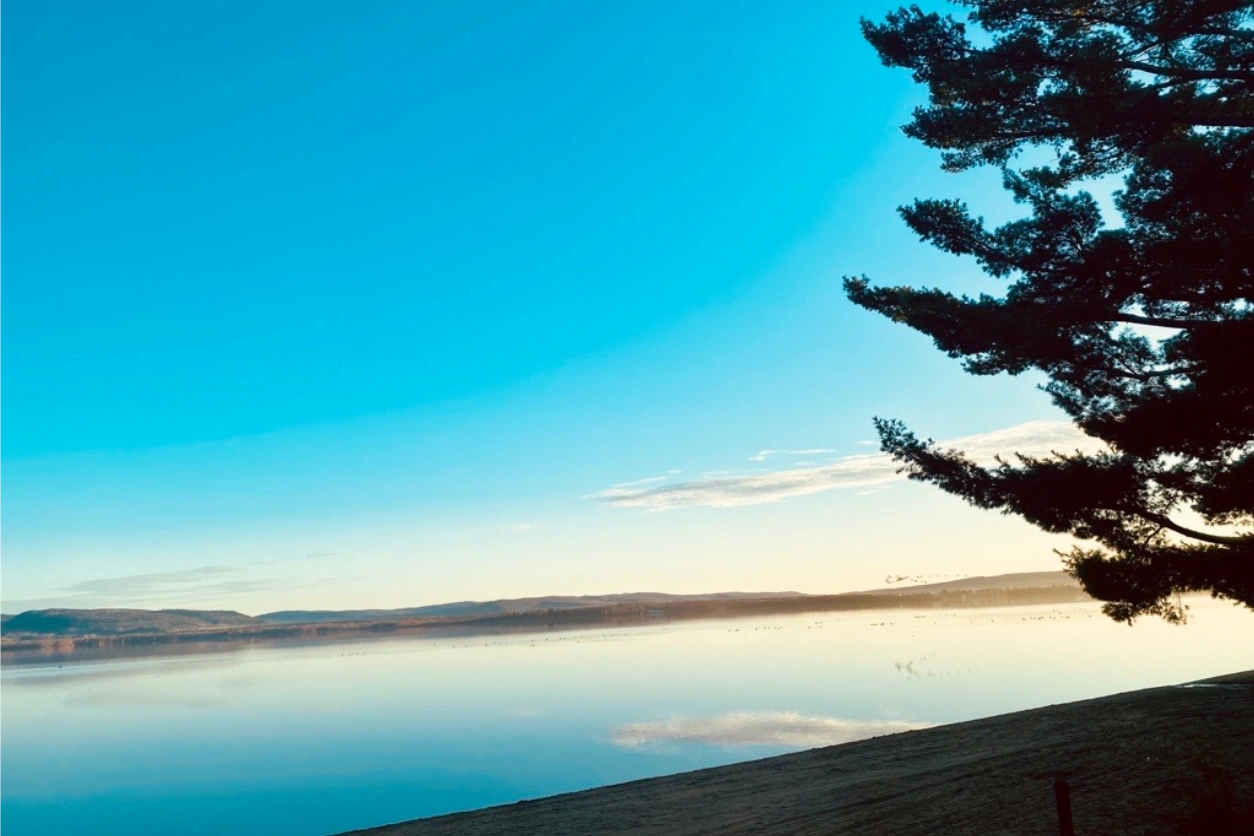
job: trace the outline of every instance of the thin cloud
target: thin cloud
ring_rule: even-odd
[[[523,533],[537,529],[539,526],[536,524],[524,523],[512,526],[510,530],[517,533]]]
[[[818,455],[834,453],[836,450],[829,448],[814,448],[810,449],[772,449],[762,450],[749,458],[750,461],[761,462],[772,456],[779,455]]]
[[[681,473],[682,471],[676,470],[668,472],[668,475],[650,477],[634,480],[629,482],[621,483],[621,487],[632,487],[653,484],[666,481],[672,475]]]
[[[325,579],[303,579],[276,576],[262,577],[252,576],[247,568],[238,566],[210,565],[175,571],[99,578],[77,582],[37,598],[3,601],[4,612],[16,612],[32,609],[53,608],[136,607],[172,607],[210,600],[230,601],[252,593],[314,588],[332,583],[342,582],[343,578]]]
[[[75,583],[63,589],[66,594],[90,597],[106,597],[122,594],[133,596],[144,596],[167,593],[171,590],[180,590],[224,583],[225,579],[240,574],[240,568],[222,565],[211,565],[185,570],[94,579]]]
[[[843,456],[823,465],[734,474],[709,474],[702,478],[685,482],[652,483],[632,482],[618,484],[594,494],[593,498],[615,506],[663,510],[688,507],[732,507],[779,502],[792,497],[845,488],[870,488],[905,478],[898,471],[900,465],[882,452]],[[997,455],[1019,454],[1042,456],[1055,451],[1088,450],[1100,449],[1100,443],[1082,433],[1067,421],[1034,421],[995,431],[943,441],[940,447],[960,449],[980,464],[990,464]]]
[[[310,553],[299,559],[311,561],[339,559],[348,556],[344,553],[340,552],[320,552],[316,553]]]
[[[885,720],[853,720],[788,712],[734,712],[713,717],[697,718],[674,718],[664,721],[626,724],[615,729],[611,739],[614,744],[624,748],[637,749],[660,744],[693,743],[721,746],[742,746],[746,745],[805,748],[833,745],[926,727],[930,724]]]

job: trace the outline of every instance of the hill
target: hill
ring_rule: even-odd
[[[483,602],[467,601],[397,609],[375,610],[314,610],[280,611],[258,615],[257,619],[264,622],[288,624],[412,619],[417,618],[486,616],[613,606],[624,604],[641,604],[686,601],[713,601],[768,598],[773,599],[806,597],[803,593],[791,592],[744,593],[732,592],[684,595],[650,592],[571,596],[549,596],[513,599],[501,599]]]
[[[828,595],[729,592],[685,595],[646,592],[585,596],[550,596],[477,602],[469,601],[393,610],[287,611],[252,617],[233,611],[106,609],[53,609],[29,611],[6,617],[0,628],[5,652],[56,648],[97,649],[214,642],[346,639],[395,632],[455,630],[477,632],[576,629],[610,625],[627,626],[670,621],[895,608],[951,609],[1079,602],[1090,600],[1075,581],[1059,571],[964,579],[958,581]]]
[[[485,601],[466,601],[398,609],[347,610],[307,610],[281,611],[257,615],[257,619],[267,623],[293,624],[370,621],[441,617],[470,617],[610,607],[627,604],[638,604],[796,599],[828,597],[790,591],[753,593],[735,592],[680,594],[645,592],[574,596],[551,596]],[[843,594],[854,595],[869,594],[887,596],[913,595],[954,591],[1020,590],[1053,587],[1078,587],[1077,583],[1061,570],[976,577],[937,583],[909,585]]]
[[[870,590],[865,594],[891,595],[900,594],[914,594],[923,592],[964,591],[975,591],[1017,589],[1034,589],[1059,586],[1078,586],[1078,582],[1063,570],[1020,573],[1013,573],[991,576],[976,576],[949,581],[914,585],[905,584],[888,588]]]
[[[232,611],[106,609],[48,609],[29,611],[6,617],[0,626],[4,635],[22,633],[57,636],[120,635],[182,632],[229,627],[245,627],[256,623],[255,618]]]

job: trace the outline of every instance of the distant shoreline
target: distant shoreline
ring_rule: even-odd
[[[903,609],[961,609],[1087,602],[1093,600],[1073,582],[1047,585],[965,588],[944,584],[927,587],[824,595],[790,595],[786,597],[728,597],[650,601],[479,615],[288,623],[259,622],[240,615],[254,623],[170,630],[134,630],[124,633],[36,634],[7,631],[0,644],[5,664],[69,661],[167,653],[209,652],[247,646],[348,641],[399,635],[461,636],[658,625],[670,622],[808,613]],[[90,631],[89,611],[75,611]],[[193,613],[197,611],[163,611],[167,613]],[[220,616],[239,615],[230,613],[212,613]]]
[[[1199,763],[1231,777],[1238,801],[1254,805],[1254,670],[1189,685],[1154,688],[891,735],[809,751],[362,830],[340,836],[489,836],[502,833],[539,833],[561,836],[592,833],[640,836],[696,836],[713,833],[764,836],[932,836],[938,832],[956,836],[1032,836],[1058,832],[1053,789],[1055,778],[1069,781],[1076,833],[1139,836],[1175,832],[1171,818],[1187,814],[1202,796]]]

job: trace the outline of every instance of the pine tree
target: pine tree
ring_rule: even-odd
[[[1117,621],[1150,614],[1183,621],[1180,593],[1204,591],[1254,608],[1254,191],[1254,3],[1222,0],[959,0],[969,9],[965,22],[912,7],[892,13],[881,23],[862,21],[864,34],[887,66],[908,68],[930,96],[903,130],[941,153],[947,171],[990,165],[1001,168],[1005,187],[1030,215],[991,229],[961,201],[927,199],[899,209],[907,225],[925,241],[952,254],[973,257],[987,274],[1007,282],[1003,295],[957,296],[940,289],[874,286],[864,277],[845,279],[851,301],[924,333],[974,375],[1043,371],[1046,391],[1083,432],[1105,443],[1100,453],[1062,452],[1039,458],[1008,456],[990,468],[917,437],[898,421],[876,419],[882,446],[912,478],[928,481],[981,507],[1019,515],[1046,531],[1070,534],[1086,543],[1063,556],[1067,567]],[[1091,190],[1094,178],[1123,179],[1113,201],[1121,220],[1106,223]]]

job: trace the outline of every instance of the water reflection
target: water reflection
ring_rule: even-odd
[[[9,667],[0,674],[3,781],[0,796],[5,836],[48,833],[312,836],[697,768],[912,728],[1221,674],[1251,667],[1254,616],[1221,603],[1199,600],[1187,628],[1147,622],[1130,629],[1102,618],[1094,605],[971,611],[815,614],[544,634],[385,639],[351,644],[246,648],[223,654],[131,658]]]
[[[802,714],[797,712],[731,712],[716,717],[674,718],[665,721],[632,723],[618,727],[611,738],[615,744],[627,748],[637,748],[660,743],[698,743],[728,747],[749,745],[803,749],[844,743],[926,727],[929,723],[881,720],[862,721]]]

